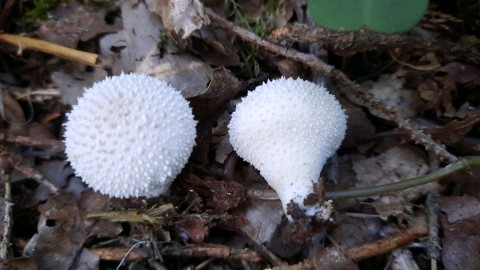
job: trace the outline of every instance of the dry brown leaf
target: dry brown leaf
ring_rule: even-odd
[[[480,78],[480,68],[479,68],[469,65],[457,62],[452,62],[438,69],[438,71],[444,72],[448,74],[448,76],[452,77],[453,81],[457,82],[458,83],[468,83],[474,81],[478,81]]]
[[[441,197],[439,201],[440,209],[447,215],[440,218],[444,236],[442,240],[442,245],[443,249],[442,256],[442,260],[446,270],[463,269],[477,269],[480,264],[480,257],[475,255],[480,253],[480,202],[476,197],[466,196],[457,197],[454,196],[450,197]]]
[[[112,18],[113,19],[112,23],[107,23],[106,16],[110,9],[115,8],[114,6],[105,6],[103,7],[90,5],[86,5],[72,2],[73,3],[59,5],[50,15],[51,19],[41,22],[37,32],[40,38],[59,44],[72,48],[76,48],[79,41],[87,41],[101,34],[109,33],[119,31],[122,27],[122,23],[120,19]]]
[[[418,96],[417,92],[413,90],[404,87],[405,78],[404,77],[404,71],[400,70],[397,73],[379,76],[381,77],[376,81],[370,81],[363,83],[363,86],[369,88],[369,92],[373,97],[376,100],[395,111],[400,118],[407,119],[415,116],[422,107],[422,102]],[[371,111],[371,113],[378,117],[385,119],[390,119],[383,112],[377,111]],[[350,100],[354,101],[358,98],[353,97],[353,99],[349,97]]]
[[[471,218],[475,216],[480,215],[480,202],[477,198],[469,196],[455,197],[457,196],[451,196],[449,197],[442,197],[439,202],[441,210],[447,214],[448,222],[450,223],[454,223],[458,221]]]
[[[201,119],[205,118],[213,113],[223,104],[234,97],[242,90],[240,81],[228,70],[224,68],[218,68],[213,70],[212,80],[210,82],[207,88],[203,91],[193,96],[189,97],[190,104],[193,108],[194,114]]]
[[[212,76],[212,68],[207,64],[199,59],[188,54],[161,54],[159,46],[161,40],[160,35],[165,33],[165,28],[160,17],[156,14],[150,11],[142,1],[134,0],[130,0],[122,2],[122,9],[124,29],[118,33],[108,35],[101,39],[100,44],[102,55],[109,59],[113,59],[111,65],[114,74],[119,74],[122,72],[136,72],[154,76],[167,82],[182,93],[183,97],[188,97],[196,95],[205,89]]]
[[[454,143],[460,140],[471,130],[474,125],[480,121],[480,115],[473,115],[462,121],[454,120],[445,125],[446,126],[428,128],[424,130],[427,133],[432,135],[432,138],[441,142],[448,144]]]
[[[417,149],[413,147],[405,146],[403,147],[393,147],[378,156],[366,159],[362,157],[357,158],[353,162],[353,169],[356,174],[358,182],[355,187],[365,187],[391,183],[424,175],[428,172],[429,168],[425,156]],[[438,183],[431,183],[426,185],[420,186],[389,194],[379,195],[377,200],[372,203],[381,217],[385,219],[390,215],[401,215],[406,209],[410,209],[411,205],[410,200],[430,191],[439,189]]]
[[[184,39],[189,37],[193,31],[200,29],[204,25],[208,25],[210,22],[209,18],[204,13],[204,9],[202,3],[198,0],[161,0],[157,1],[151,0],[147,0],[146,3],[151,11],[156,13],[161,16],[165,27],[169,31],[173,31],[179,35]]]

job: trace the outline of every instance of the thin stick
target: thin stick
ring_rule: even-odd
[[[326,192],[325,199],[351,198],[371,196],[386,193],[402,190],[440,180],[442,178],[460,170],[472,167],[480,166],[480,156],[473,156],[459,159],[445,167],[423,176],[406,180],[372,187],[352,189],[341,191]]]
[[[28,49],[42,52],[84,64],[95,67],[100,67],[100,62],[99,57],[97,54],[86,52],[81,51],[70,48],[46,41],[22,36],[9,34],[0,34],[0,41],[18,47],[19,55],[23,50]]]
[[[429,224],[429,235],[428,233],[429,238],[428,253],[430,257],[431,263],[431,270],[437,270],[437,261],[441,258],[441,254],[442,248],[440,243],[439,230],[439,224],[438,215],[439,211],[438,198],[438,194],[428,193],[426,202]]]
[[[0,261],[6,261],[8,253],[8,249],[10,245],[9,241],[10,239],[10,234],[12,219],[11,221],[12,209],[13,203],[11,203],[11,186],[10,182],[11,172],[6,172],[2,178],[6,178],[5,185],[4,209],[3,228],[3,236],[2,234],[3,239],[0,243]]]
[[[397,248],[405,245],[419,238],[419,235],[407,232],[401,234],[393,236],[388,237],[374,242],[367,243],[359,247],[349,249],[345,251],[345,255],[350,258],[354,260],[360,260],[371,257],[390,252]]]

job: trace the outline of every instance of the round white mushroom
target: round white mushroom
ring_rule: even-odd
[[[238,155],[258,169],[267,182],[277,192],[286,213],[288,203],[294,202],[309,216],[320,215],[326,210],[319,204],[305,206],[304,201],[310,193],[314,193],[313,184],[318,181],[322,169],[327,159],[333,155],[340,145],[345,135],[346,127],[346,116],[337,99],[324,88],[302,79],[280,78],[259,86],[238,104],[229,124],[230,141]]]
[[[196,131],[196,122],[193,118],[192,111],[188,103],[178,91],[163,81],[141,74],[124,74],[107,78],[88,89],[69,113],[65,133],[66,154],[76,174],[93,189],[109,196],[122,198],[143,196],[151,197],[166,193],[173,180],[186,164],[195,143]]]

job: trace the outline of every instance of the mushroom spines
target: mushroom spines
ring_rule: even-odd
[[[230,140],[238,155],[256,167],[269,184],[278,194],[285,208],[288,203],[292,200],[303,207],[303,200],[309,194],[313,192],[313,183],[318,180],[321,170],[328,158],[336,151],[344,137],[346,128],[346,116],[339,103],[334,96],[327,92],[325,88],[320,87],[310,82],[299,79],[290,79],[280,78],[261,85],[247,95],[237,106],[229,125]]]
[[[191,108],[179,92],[165,82],[149,76],[138,74],[122,74],[97,83],[87,90],[68,115],[65,134],[66,154],[76,173],[93,189],[114,197],[155,196],[166,192],[171,182],[187,162],[195,142],[196,130]]]

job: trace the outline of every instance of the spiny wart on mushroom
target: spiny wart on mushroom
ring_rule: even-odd
[[[109,77],[87,89],[69,114],[66,124],[65,137],[66,154],[76,174],[93,189],[109,196],[122,198],[143,196],[152,197],[168,192],[171,183],[187,162],[194,146],[196,134],[196,122],[193,118],[192,111],[188,103],[178,91],[163,81],[141,74],[123,74],[118,76]]]
[[[346,127],[346,116],[337,99],[324,88],[302,79],[280,78],[259,86],[238,104],[229,124],[230,141],[238,155],[256,167],[268,183],[277,193],[283,205],[284,211],[287,212],[287,205],[291,202],[297,203],[307,216],[325,216],[326,208],[318,203],[311,205],[305,205],[304,200],[314,191],[313,186],[318,179],[326,160],[333,155],[340,145],[345,135]]]

